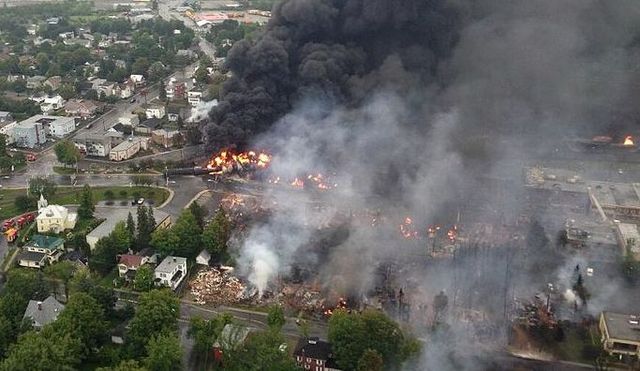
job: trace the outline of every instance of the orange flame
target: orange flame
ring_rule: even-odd
[[[411,217],[406,217],[403,222],[400,226],[400,231],[403,237],[407,239],[413,239],[418,237],[418,233],[413,226],[413,221]]]
[[[271,156],[267,153],[251,151],[236,153],[226,150],[222,150],[221,152],[213,156],[206,167],[213,172],[219,174],[228,173],[235,170],[245,170],[253,167],[262,168],[266,168],[269,164],[271,160]]]
[[[624,146],[634,146],[635,144],[632,136],[626,136],[623,143]]]

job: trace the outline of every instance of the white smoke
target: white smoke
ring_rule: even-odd
[[[251,283],[256,287],[260,296],[262,295],[267,288],[270,281],[277,273],[279,269],[279,260],[275,253],[270,248],[267,244],[253,241],[245,245],[246,252],[245,259],[249,260],[248,264],[251,268],[248,278]]]
[[[576,303],[577,301],[577,296],[573,290],[571,289],[566,289],[563,295],[565,300],[569,303],[572,304]]]
[[[215,100],[207,101],[201,100],[199,104],[192,108],[190,118],[186,121],[193,123],[202,121],[208,117],[208,112],[212,109],[218,105],[218,100],[214,99]]]

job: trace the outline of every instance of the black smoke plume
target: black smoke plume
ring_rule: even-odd
[[[209,144],[216,146],[245,143],[249,138],[266,130],[303,98],[314,97],[314,99],[349,105],[357,105],[380,88],[406,90],[409,85],[424,86],[432,81],[440,61],[449,57],[457,39],[461,18],[456,9],[443,0],[285,0],[275,6],[266,31],[256,42],[244,40],[237,43],[229,53],[227,64],[233,75],[224,87],[220,104],[210,114],[211,122],[206,129]]]

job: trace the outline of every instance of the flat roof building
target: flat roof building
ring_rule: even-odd
[[[90,232],[86,236],[86,240],[92,250],[94,249],[97,242],[100,238],[108,236],[114,229],[117,223],[121,221],[126,221],[129,213],[131,212],[134,217],[134,222],[136,219],[136,209],[130,208],[118,208],[114,207],[109,209],[109,212],[104,222]],[[169,226],[171,222],[170,215],[167,213],[160,210],[154,209],[153,213],[156,224],[156,228],[165,228]]]
[[[604,311],[600,314],[599,326],[601,334],[601,339],[604,350],[610,354],[622,356],[640,357],[640,315],[623,314]]]

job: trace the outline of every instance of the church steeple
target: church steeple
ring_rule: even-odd
[[[44,197],[42,193],[41,192],[40,198],[37,203],[38,210],[40,210],[48,206],[48,202]]]

